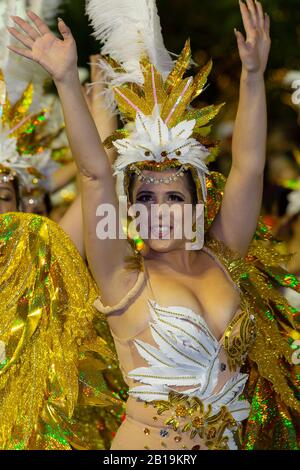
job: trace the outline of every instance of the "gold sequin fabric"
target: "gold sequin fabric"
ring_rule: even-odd
[[[296,341],[300,340],[300,312],[293,308],[280,293],[280,287],[289,287],[300,293],[300,281],[282,268],[286,258],[278,253],[276,241],[261,220],[246,258],[242,258],[219,241],[206,234],[206,244],[224,265],[241,292],[241,302],[242,312],[229,326],[225,334],[224,348],[231,368],[242,365],[241,372],[249,374],[249,378],[240,398],[249,401],[251,405],[249,417],[238,427],[226,409],[211,422],[208,414],[204,415],[201,401],[171,393],[166,401],[156,402],[157,413],[161,415],[170,410],[173,414],[165,423],[171,425],[173,429],[191,433],[191,437],[198,435],[204,440],[208,448],[216,450],[227,449],[227,443],[223,436],[223,423],[235,430],[241,450],[300,450],[300,360],[296,363],[293,358],[297,349]],[[233,335],[233,329],[239,333]]]
[[[238,432],[240,428],[240,424],[233,417],[226,406],[222,406],[218,413],[212,413],[212,406],[210,405],[206,408],[203,402],[198,397],[188,397],[182,394],[170,392],[168,400],[155,402],[154,406],[157,410],[158,415],[162,415],[166,412],[171,411],[171,417],[164,421],[164,425],[170,425],[174,431],[188,434],[191,440],[196,438],[201,439],[207,449],[212,450],[229,450],[229,442],[228,431],[233,432],[233,435],[236,435],[235,440],[238,441]]]
[[[280,254],[278,250],[279,244],[263,221],[259,220],[256,232],[246,257],[242,258],[219,241],[209,236],[208,231],[220,209],[227,179],[218,172],[211,172],[207,179],[207,188],[208,194],[205,212],[206,246],[211,249],[226,268],[232,279],[241,290],[242,315],[236,319],[240,324],[235,326],[241,330],[238,336],[232,334],[231,328],[226,332],[224,345],[230,366],[234,367],[243,363],[242,371],[249,374],[243,397],[252,403],[249,418],[243,423],[242,448],[246,450],[260,449],[291,450],[300,450],[300,363],[293,359],[299,349],[297,343],[300,339],[300,312],[288,304],[287,300],[280,293],[281,287],[288,287],[300,293],[300,282],[297,277],[282,268],[286,263],[288,256]],[[253,343],[242,362],[239,361],[250,344]]]
[[[126,396],[107,322],[91,305],[99,294],[89,272],[73,244],[60,228],[48,219],[30,214],[7,214],[0,217],[0,343],[1,347],[0,366],[0,449],[7,449],[98,449],[109,448],[111,440],[121,422],[123,411],[123,402]]]
[[[286,260],[285,256],[280,255],[276,249],[278,243],[273,238],[266,226],[260,221],[253,241],[246,258],[242,259],[238,254],[233,252],[221,242],[207,236],[207,246],[212,249],[226,267],[235,283],[239,286],[242,294],[242,301],[250,307],[250,314],[255,317],[256,335],[253,345],[248,354],[247,359],[242,371],[249,374],[249,379],[245,387],[244,396],[251,404],[251,409],[249,417],[244,424],[243,441],[242,447],[247,450],[258,449],[287,449],[300,450],[300,364],[294,360],[296,347],[295,342],[300,339],[300,312],[290,306],[284,297],[280,293],[280,287],[289,287],[300,292],[300,282],[281,267]],[[228,342],[227,347],[227,354],[232,360],[232,351]]]

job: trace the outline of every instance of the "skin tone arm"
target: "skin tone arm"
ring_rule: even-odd
[[[240,7],[247,38],[245,39],[241,32],[235,31],[240,56],[242,63],[242,70],[240,86],[240,97],[233,138],[232,153],[232,167],[226,185],[222,205],[219,213],[211,228],[212,235],[224,242],[227,246],[245,256],[255,232],[262,204],[263,178],[266,158],[267,114],[264,74],[266,68],[271,44],[269,32],[270,26],[269,18],[263,11],[261,4],[252,0],[247,0],[246,4],[240,1]]]
[[[52,177],[51,186],[51,192],[53,193],[61,189],[65,186],[76,177],[77,173],[77,168],[75,163],[74,162],[70,162],[62,167],[55,171]]]
[[[51,74],[57,88],[61,101],[64,113],[66,128],[72,153],[76,162],[80,178],[83,210],[85,243],[87,258],[95,280],[101,290],[103,301],[109,304],[117,302],[127,291],[129,285],[133,285],[137,277],[137,273],[128,272],[125,268],[125,257],[131,253],[131,248],[125,239],[111,239],[99,240],[96,233],[96,229],[98,221],[96,215],[97,207],[101,204],[109,204],[118,213],[118,201],[115,189],[115,182],[112,174],[110,162],[104,149],[96,127],[82,92],[77,69],[77,52],[75,42],[70,30],[61,19],[58,24],[62,39],[58,39],[41,19],[30,11],[28,15],[34,26],[18,17],[11,17],[22,30],[22,34],[16,28],[9,28],[10,33],[26,47],[9,47],[14,52],[37,62]]]
[[[102,141],[103,141],[117,129],[117,118],[107,109],[103,106],[103,102],[101,94],[103,90],[103,86],[101,83],[101,72],[96,62],[99,58],[99,55],[90,56],[91,66],[91,81],[96,84],[89,90],[84,86],[84,90],[85,97],[90,111],[93,117],[99,134]],[[81,198],[81,194],[79,194],[59,223],[64,230],[70,237],[83,258],[86,257],[85,252],[84,241],[83,218]],[[113,164],[116,153],[112,148],[107,153],[110,163]],[[75,170],[77,171],[75,163]]]
[[[83,232],[83,219],[82,212],[81,195],[79,194],[71,205],[66,212],[59,222],[59,224],[63,229],[69,236],[73,242],[80,254],[83,259],[85,259],[84,235]]]
[[[102,82],[102,73],[97,63],[101,55],[92,55],[90,58],[91,81],[94,85],[89,89],[86,95],[89,105],[90,110],[103,143],[106,138],[113,134],[117,128],[118,124],[117,120],[117,116],[113,114],[110,110],[106,108],[101,94],[104,90],[104,86]],[[116,150],[113,148],[106,151],[112,165],[116,157]]]

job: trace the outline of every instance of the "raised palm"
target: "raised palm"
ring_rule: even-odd
[[[267,65],[271,42],[270,39],[270,21],[268,16],[264,12],[260,2],[252,0],[246,0],[246,4],[240,0],[240,7],[244,26],[246,33],[246,40],[241,32],[234,30],[237,38],[240,57],[244,68],[249,72],[259,72],[264,73]]]
[[[9,32],[26,48],[21,48],[14,46],[9,46],[10,50],[22,56],[30,59],[40,64],[47,72],[51,74],[54,80],[62,80],[77,67],[77,52],[75,42],[70,30],[61,19],[58,24],[59,30],[64,39],[59,39],[53,34],[45,23],[36,15],[32,12],[28,12],[28,16],[32,21],[35,27],[18,17],[12,17],[13,21],[21,28],[22,33],[14,28],[8,28]]]

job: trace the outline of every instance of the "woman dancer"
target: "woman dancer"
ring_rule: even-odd
[[[253,444],[256,430],[248,401],[241,397],[248,375],[239,371],[248,354],[256,362],[263,361],[257,350],[267,346],[262,343],[264,336],[258,334],[255,345],[255,322],[261,329],[263,320],[250,309],[237,281],[232,282],[243,262],[229,263],[231,250],[243,257],[247,254],[257,225],[261,202],[266,139],[266,107],[264,77],[270,47],[269,20],[260,3],[249,0],[240,6],[247,37],[236,31],[242,66],[240,100],[233,141],[233,163],[218,213],[206,234],[206,244],[201,250],[185,250],[186,238],[174,238],[174,225],[183,221],[176,213],[167,228],[171,228],[171,239],[165,239],[165,225],[149,226],[157,236],[144,242],[144,256],[137,255],[142,271],[127,264],[133,254],[132,245],[122,238],[98,240],[96,210],[99,205],[108,203],[118,211],[119,203],[109,162],[83,96],[78,78],[76,46],[70,30],[61,19],[58,24],[63,40],[57,39],[37,15],[27,13],[34,26],[17,17],[12,18],[22,31],[10,27],[12,33],[26,48],[10,47],[14,52],[40,63],[53,77],[62,102],[70,144],[80,172],[86,248],[89,264],[101,294],[95,305],[106,314],[114,337],[123,374],[130,388],[125,421],[121,426],[113,442],[112,449],[236,449],[240,444],[237,431],[241,429],[240,423],[248,417],[249,447]],[[139,85],[115,87],[115,94],[122,115],[130,121],[130,126],[113,136],[120,155],[115,164],[116,173],[120,174],[131,203],[140,202],[147,209],[141,227],[150,219],[151,205],[164,202],[169,206],[205,202],[210,178],[204,160],[211,152],[203,144],[204,126],[217,114],[219,107],[212,107],[194,112],[185,108],[202,90],[210,68],[206,67],[195,79],[181,79],[190,61],[190,51],[188,43],[174,69],[165,81],[145,56]],[[110,29],[105,20],[113,27],[122,24],[104,1],[95,3],[90,1],[90,12],[97,10],[108,46]],[[282,379],[281,385],[288,403],[299,411],[299,404]],[[282,351],[288,359],[291,352],[283,339],[273,355],[273,364]],[[212,250],[219,243],[223,246],[223,260],[227,270]],[[274,387],[274,372],[270,368],[264,372]],[[257,273],[257,288],[262,296],[264,289]],[[154,5],[145,1],[145,12],[149,6],[153,21]],[[201,230],[198,226],[197,248],[201,248]],[[170,59],[166,53],[162,62],[170,64]],[[123,41],[125,36],[119,38],[120,50]],[[121,68],[114,62],[110,62],[115,69]],[[142,14],[142,10],[130,14]]]

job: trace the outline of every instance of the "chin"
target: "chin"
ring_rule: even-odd
[[[147,243],[148,247],[152,250],[158,252],[164,253],[172,251],[176,249],[180,249],[183,247],[182,242],[182,240],[175,240],[171,239],[161,240],[163,239],[155,240],[151,239],[147,241]]]

